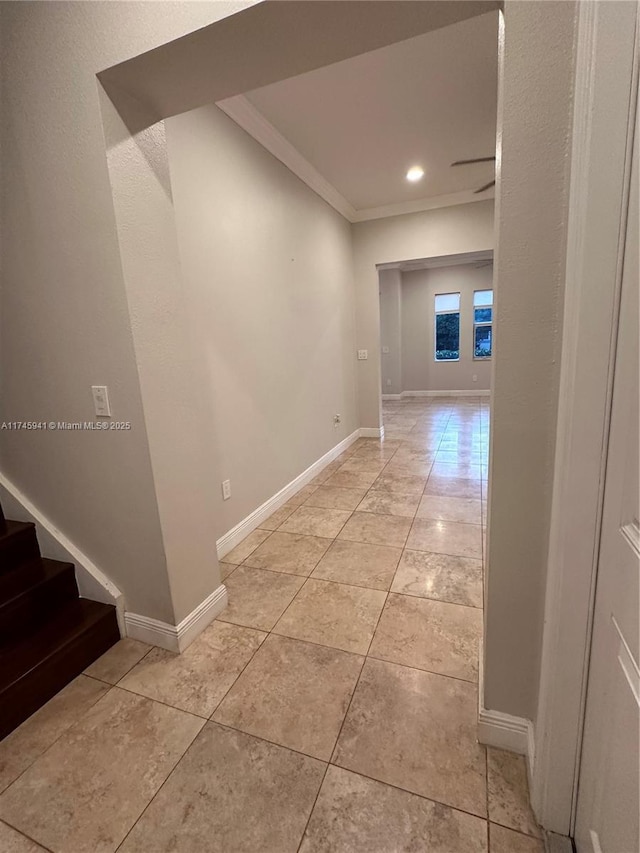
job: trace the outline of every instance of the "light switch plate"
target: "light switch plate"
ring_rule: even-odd
[[[92,386],[92,392],[95,416],[100,417],[111,417],[111,412],[107,386]]]

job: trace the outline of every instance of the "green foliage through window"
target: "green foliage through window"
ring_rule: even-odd
[[[476,323],[491,322],[492,318],[492,307],[485,307],[483,308],[474,308],[474,322]]]
[[[436,361],[455,360],[459,358],[460,318],[459,312],[444,313],[436,314],[435,333],[435,357]]]

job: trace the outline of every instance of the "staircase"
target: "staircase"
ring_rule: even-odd
[[[79,597],[73,564],[41,557],[34,524],[6,520],[0,506],[0,738],[4,737],[21,723],[116,642],[120,639],[115,607]]]

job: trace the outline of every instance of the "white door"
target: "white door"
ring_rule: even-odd
[[[623,257],[620,313],[613,380],[611,426],[607,459],[602,524],[582,754],[578,788],[575,839],[578,853],[638,853],[640,849],[639,815],[640,811],[640,682],[639,613],[640,609],[639,444],[639,283],[638,150],[639,134],[636,122],[630,191],[629,214]]]

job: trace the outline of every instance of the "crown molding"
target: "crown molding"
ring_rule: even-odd
[[[453,255],[435,256],[430,258],[416,259],[376,264],[378,271],[397,269],[403,272],[408,272],[426,269],[469,264],[486,261],[493,262],[493,249],[486,249],[473,252],[459,253]]]
[[[403,215],[435,209],[483,201],[495,198],[495,189],[491,188],[480,196],[471,190],[396,203],[373,208],[367,208],[356,211],[352,222],[360,222]]]
[[[245,96],[239,95],[215,103],[220,109],[288,168],[308,186],[350,222],[355,221],[356,211],[353,207],[300,153],[253,105]]]
[[[216,102],[216,106],[258,142],[315,192],[351,223],[360,222],[476,202],[494,198],[495,193],[493,188],[483,193],[480,197],[471,190],[466,191],[357,210],[265,117],[243,94]]]

